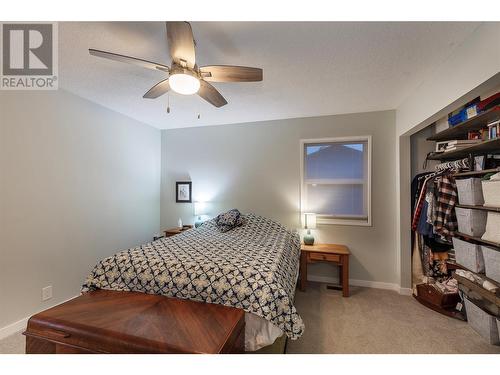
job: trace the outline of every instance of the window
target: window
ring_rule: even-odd
[[[370,189],[371,171],[371,136],[322,139],[301,140],[301,212],[313,212],[317,214],[317,224],[371,225]]]

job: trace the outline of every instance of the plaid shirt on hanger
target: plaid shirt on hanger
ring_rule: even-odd
[[[450,175],[444,175],[437,181],[437,195],[434,228],[435,233],[443,236],[446,240],[451,241],[451,237],[457,229],[458,225],[454,208],[457,202],[457,193],[455,181]]]

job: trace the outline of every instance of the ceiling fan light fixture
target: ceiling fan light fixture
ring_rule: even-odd
[[[178,73],[170,75],[169,79],[169,83],[172,90],[180,94],[185,95],[191,95],[197,93],[200,87],[200,82],[198,78],[192,75],[183,73]]]
[[[216,108],[220,108],[228,103],[218,90],[208,82],[259,82],[263,80],[263,72],[261,68],[227,65],[213,65],[199,67],[196,63],[195,43],[191,25],[187,22],[181,21],[167,21],[166,25],[167,39],[171,60],[170,66],[143,59],[95,49],[89,49],[90,54],[98,57],[138,66],[156,71],[162,71],[169,75],[149,89],[143,96],[144,99],[155,99],[171,91],[184,95],[190,95],[197,94],[203,99]]]

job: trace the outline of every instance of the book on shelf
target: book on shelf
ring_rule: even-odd
[[[447,147],[444,152],[448,152],[458,150],[466,149],[467,148],[471,146],[464,147],[460,147],[452,146],[451,147]]]
[[[463,145],[476,144],[481,142],[481,140],[479,139],[473,139],[469,140],[452,140],[447,142],[448,146],[455,145]]]
[[[485,134],[482,130],[477,130],[473,131],[469,131],[468,134],[468,140],[479,140],[486,139],[487,135],[487,131]],[[484,136],[485,135],[486,133],[486,136]],[[483,139],[483,135],[484,137]]]
[[[500,120],[498,120],[487,124],[488,130],[488,135],[489,139],[495,139],[499,137],[500,135]]]
[[[483,141],[480,139],[474,139],[472,140],[453,140],[438,142],[436,144],[436,152],[444,152],[454,150],[458,148],[463,148],[472,146],[481,142]]]
[[[451,145],[447,146],[445,150],[443,151],[447,152],[456,150],[460,150],[468,148],[477,144],[478,144],[477,141],[476,143],[466,144],[459,144]],[[479,143],[481,143],[480,141]]]

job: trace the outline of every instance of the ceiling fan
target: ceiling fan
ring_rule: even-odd
[[[154,85],[143,97],[150,99],[155,99],[171,90],[184,95],[191,95],[196,93],[208,102],[216,107],[221,107],[227,104],[226,99],[208,82],[250,82],[263,81],[263,69],[250,67],[223,65],[214,65],[198,67],[195,58],[195,45],[191,25],[187,22],[166,22],[167,37],[172,61],[170,66],[137,58],[94,49],[88,49],[91,55],[131,64],[168,73],[169,77]]]

